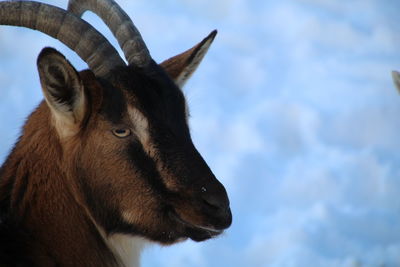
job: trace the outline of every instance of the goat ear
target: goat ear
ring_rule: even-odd
[[[392,71],[392,77],[395,85],[399,93],[400,93],[400,73],[397,71]]]
[[[214,30],[204,39],[199,43],[190,49],[180,54],[166,60],[160,64],[164,69],[180,88],[182,88],[186,82],[194,72],[204,57],[215,37],[218,31]]]
[[[61,53],[52,48],[44,48],[38,56],[37,64],[42,88],[45,98],[54,118],[55,126],[60,135],[63,137],[75,134],[78,130],[84,118],[86,107],[86,102],[83,84],[76,70]]]

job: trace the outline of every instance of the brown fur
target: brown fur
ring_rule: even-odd
[[[6,219],[12,222],[29,234],[29,238],[22,241],[30,245],[28,255],[23,255],[39,266],[53,266],[57,265],[70,266],[111,266],[114,260],[112,255],[107,251],[106,246],[89,216],[83,212],[77,194],[76,181],[71,181],[66,173],[64,161],[65,153],[60,145],[54,128],[49,124],[50,120],[49,108],[43,101],[39,107],[30,117],[24,128],[24,133],[3,168],[0,190],[0,195],[5,196],[9,194],[5,185],[12,181],[13,185],[9,201],[9,208],[6,214]],[[85,255],[94,255],[89,258]]]
[[[50,48],[45,48],[38,57],[38,69],[45,99],[27,120],[19,140],[0,170],[0,266],[122,266],[121,258],[113,250],[110,239],[113,235],[137,237],[163,244],[171,244],[189,238],[199,242],[220,234],[232,221],[227,194],[223,186],[215,177],[192,143],[186,119],[184,98],[175,77],[188,77],[194,71],[214,37],[215,32],[195,47],[163,63],[162,68],[153,62],[148,68],[142,69],[131,66],[114,69],[107,79],[98,78],[89,70],[78,73],[62,54]],[[127,130],[131,134],[120,138],[114,134],[117,129]]]

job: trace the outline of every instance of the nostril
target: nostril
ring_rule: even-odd
[[[203,195],[203,203],[210,208],[214,209],[215,210],[224,210],[227,208],[225,202],[226,201],[221,201],[221,199],[215,196],[211,195]]]
[[[203,199],[203,203],[208,207],[212,209],[219,209],[219,206],[216,205],[209,202],[210,201],[204,200]]]
[[[200,194],[201,198],[206,205],[207,206],[214,209],[221,211],[219,212],[224,212],[228,210],[229,208],[229,200],[224,187],[219,183],[215,183],[217,184],[204,185],[200,188],[201,192]]]

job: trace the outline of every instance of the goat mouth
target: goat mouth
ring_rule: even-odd
[[[219,230],[211,227],[196,225],[187,221],[183,219],[177,214],[175,212],[171,212],[170,215],[174,220],[181,224],[185,226],[187,230],[187,237],[188,237],[193,240],[198,242],[206,240],[214,237],[223,233],[223,230]]]

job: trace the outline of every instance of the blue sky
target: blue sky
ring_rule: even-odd
[[[142,259],[143,266],[286,266],[400,266],[400,143],[400,98],[391,81],[390,70],[400,70],[400,26],[398,22],[400,2],[393,0],[272,0],[268,1],[228,0],[146,0],[124,1],[119,2],[136,23],[156,60],[161,61],[190,47],[216,28],[219,33],[205,60],[185,88],[191,111],[191,127],[195,143],[217,176],[226,186],[231,200],[234,219],[233,225],[222,237],[202,243],[187,242],[169,247],[152,246],[146,249]],[[85,64],[72,52],[57,41],[38,32],[10,27],[0,27],[0,162],[4,159],[16,138],[25,118],[42,99],[35,61],[42,47],[53,46],[63,52],[79,70],[85,68]],[[84,17],[99,28],[111,39],[111,35],[95,16],[89,14]],[[65,8],[66,1],[46,1]]]

